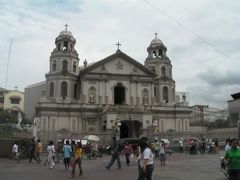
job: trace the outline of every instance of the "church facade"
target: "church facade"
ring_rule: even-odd
[[[166,53],[167,49],[161,40],[156,37],[152,40],[147,50],[148,54],[144,65],[135,60],[124,53],[118,48],[115,53],[90,65],[85,60],[82,67],[79,66],[79,57],[75,47],[76,40],[67,28],[58,35],[55,40],[55,47],[50,56],[50,67],[49,71],[46,75],[46,80],[41,97],[36,107],[36,112],[40,118],[40,122],[39,126],[42,140],[67,138],[71,137],[76,138],[80,138],[88,134],[94,134],[99,136],[101,142],[105,143],[110,141],[112,136],[116,136],[120,138],[128,138],[153,135],[158,133],[171,131],[178,132],[188,132],[190,116],[191,111],[188,106],[184,106],[176,99],[175,84],[172,75],[172,64]]]

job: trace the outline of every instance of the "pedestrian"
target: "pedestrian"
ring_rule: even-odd
[[[70,160],[72,155],[72,151],[73,153],[71,146],[69,144],[69,140],[66,140],[66,144],[64,145],[62,150],[63,152],[63,157],[64,161],[65,169],[69,169]]]
[[[102,156],[104,149],[102,144],[99,144],[98,149],[100,159],[101,157],[102,159]]]
[[[97,142],[93,142],[92,144],[91,142],[91,147],[92,153],[91,153],[94,160],[96,160],[97,155],[98,151],[98,146]]]
[[[225,155],[224,160],[224,161],[228,168],[229,176],[229,180],[239,180],[240,178],[240,149],[238,147],[239,143],[238,139],[235,138],[231,140],[231,149],[228,150]]]
[[[79,168],[79,175],[80,177],[83,173],[82,168],[82,161],[83,151],[81,142],[77,142],[77,145],[75,149],[74,156],[72,162],[73,160],[72,168],[71,177],[75,177],[75,168],[77,164]]]
[[[183,139],[181,137],[179,141],[180,149],[180,153],[183,153]]]
[[[124,146],[124,152],[126,160],[126,163],[128,167],[130,164],[130,156],[132,152],[132,148],[131,143],[130,145],[127,141]]]
[[[38,160],[35,154],[36,152],[36,144],[34,139],[32,139],[31,144],[29,148],[29,162],[31,163],[33,158],[34,159],[35,159],[36,162],[38,162]]]
[[[155,158],[158,159],[159,157],[159,152],[158,154],[159,150],[160,144],[156,138],[153,145],[155,146],[153,146],[155,154]]]
[[[49,143],[47,147],[47,151],[48,155],[47,158],[47,162],[48,164],[50,169],[51,169],[55,166],[54,159],[53,161],[55,150],[53,141],[49,141]]]
[[[226,153],[230,148],[231,150],[230,141],[231,143],[231,139],[229,138],[226,139],[226,144],[224,150]]]
[[[120,149],[119,144],[117,141],[115,135],[112,139],[113,141],[110,148],[111,148],[112,152],[111,160],[110,161],[108,165],[106,166],[105,167],[105,168],[110,169],[113,164],[115,161],[116,159],[118,164],[118,169],[122,169],[121,163],[120,160],[120,156],[119,158],[120,154],[119,149]]]
[[[59,160],[62,160],[62,153],[63,151],[62,150],[63,148],[61,140],[60,140],[56,142],[58,143],[57,144],[55,150],[56,148],[56,162],[57,164],[61,161]]]
[[[19,157],[18,146],[16,140],[12,148],[12,155],[13,159],[20,161],[18,160],[20,160]]]
[[[219,145],[217,137],[216,139],[215,137],[214,144],[215,153],[219,153]]]
[[[41,161],[41,160],[40,156],[42,152],[42,144],[40,139],[38,139],[38,141],[36,151],[36,156],[38,160],[39,164]]]
[[[138,180],[152,180],[152,175],[154,168],[153,158],[154,156],[150,148],[149,149],[149,144],[147,139],[146,137],[142,137],[140,141],[141,154],[141,158],[140,162],[141,166],[141,170],[140,177],[139,176]]]
[[[164,166],[166,165],[165,162],[166,159],[165,150],[166,145],[165,145],[164,141],[161,141],[160,146],[159,155],[160,153],[160,159],[161,165],[165,165]]]

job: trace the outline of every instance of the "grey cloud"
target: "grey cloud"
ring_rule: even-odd
[[[231,71],[226,73],[214,71],[210,69],[209,70],[203,73],[200,73],[198,76],[199,78],[207,83],[211,86],[216,86],[233,85],[240,85],[240,71]]]

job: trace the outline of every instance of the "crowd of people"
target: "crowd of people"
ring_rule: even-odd
[[[137,147],[133,148],[131,144],[127,142],[123,145],[119,143],[115,137],[112,138],[112,143],[110,147],[111,151],[111,158],[109,162],[105,167],[109,170],[117,159],[117,167],[122,170],[122,165],[120,159],[120,155],[124,154],[126,161],[126,165],[129,166],[132,161],[130,159],[136,158],[136,162],[138,171],[138,180],[152,180],[152,175],[154,168],[154,158],[160,161],[161,166],[166,166],[166,151],[167,145],[164,140],[160,140],[156,139],[151,143],[145,136],[141,138]],[[83,175],[82,160],[85,153],[88,160],[92,158],[88,156],[91,156],[95,159],[97,154],[101,154],[101,158],[103,152],[99,153],[99,147],[94,144],[87,143],[84,148],[79,140],[76,144],[73,140],[70,144],[69,140],[62,141],[58,141],[55,146],[53,141],[49,141],[46,149],[47,153],[47,158],[44,163],[44,164],[49,166],[50,169],[54,168],[55,165],[61,161],[63,161],[65,169],[68,170],[71,168],[71,177],[75,177],[76,171],[76,166],[78,166],[79,172],[79,176]],[[228,172],[229,180],[240,180],[240,152],[239,143],[237,139],[232,139],[228,138],[226,141],[225,150],[224,161],[222,162],[226,165]],[[184,146],[188,147],[189,154],[194,152],[203,154],[206,152],[211,152],[218,153],[219,151],[218,141],[217,138],[211,139],[213,140],[203,138],[199,140],[195,139],[192,139],[187,142],[180,138],[179,143],[179,151],[180,153],[184,152]],[[31,163],[34,159],[37,163],[41,163],[41,155],[43,151],[43,146],[40,139],[36,141],[33,139],[29,147],[29,163]],[[19,149],[16,141],[12,147],[12,151],[14,159],[20,160],[19,155]]]
[[[179,152],[182,153],[185,151],[190,154],[196,154],[201,153],[199,154],[212,153],[219,153],[219,142],[217,138],[211,138],[213,139],[205,138],[199,138],[201,139],[194,138],[190,138],[185,140],[185,142],[183,138],[180,138],[179,143]]]

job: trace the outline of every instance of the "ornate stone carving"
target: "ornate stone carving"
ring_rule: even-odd
[[[116,65],[116,69],[120,71],[121,70],[123,70],[123,65],[120,61],[119,59],[118,62],[114,65]]]

